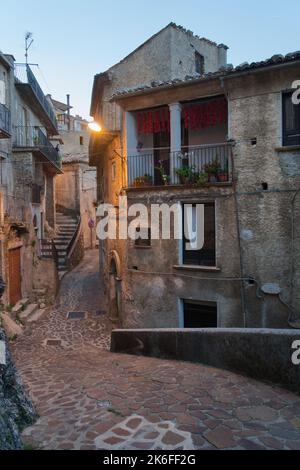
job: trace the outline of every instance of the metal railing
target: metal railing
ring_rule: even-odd
[[[52,163],[58,168],[61,169],[61,160],[59,152],[51,143],[46,136],[42,131],[40,127],[30,126],[16,126],[14,129],[14,135],[13,146],[16,148],[24,148],[37,149]]]
[[[36,97],[51,121],[54,127],[57,128],[57,124],[56,117],[55,113],[48,99],[44,94],[38,82],[29,65],[24,64],[15,65],[15,76],[19,83],[24,83],[30,85]]]
[[[232,178],[232,145],[229,143],[221,143],[219,144],[212,144],[193,147],[183,147],[181,152],[171,152],[166,156],[166,151],[162,150],[164,155],[163,160],[159,160],[159,151],[156,156],[154,149],[151,153],[144,154],[128,155],[127,162],[128,186],[138,186],[161,185],[167,182],[169,184],[185,184],[178,171],[182,168],[188,168],[187,174],[190,173],[190,182],[194,183],[202,174],[202,182],[204,177],[207,177],[207,182],[229,182]],[[189,178],[186,176],[186,184]]]
[[[5,105],[0,103],[0,130],[2,130],[9,134],[10,134],[10,111]]]

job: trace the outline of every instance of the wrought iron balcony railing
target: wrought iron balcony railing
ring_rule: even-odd
[[[10,133],[10,111],[5,105],[0,103],[0,139],[1,137],[1,136],[8,137],[9,137]]]
[[[29,65],[21,64],[15,66],[16,85],[29,85],[35,97],[42,108],[47,117],[50,122],[53,132],[57,131],[57,122],[55,113],[49,100],[44,94]]]
[[[51,143],[46,136],[39,127],[27,126],[16,126],[14,129],[14,134],[13,147],[16,149],[25,149],[33,151],[39,151],[47,160],[53,164],[56,168],[61,169],[61,160],[59,152]]]
[[[232,181],[232,146],[229,142],[228,143],[212,144],[195,147],[183,148],[181,152],[171,152],[167,149],[154,149],[148,153],[142,152],[138,154],[127,156],[127,163],[128,186],[135,187],[142,187],[168,185],[189,185],[202,186],[206,184],[226,183]]]

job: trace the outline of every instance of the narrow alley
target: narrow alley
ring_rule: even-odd
[[[71,272],[63,278],[57,300],[53,309],[12,344],[12,351],[18,369],[40,416],[36,423],[23,431],[23,439],[28,448],[41,449],[266,449],[300,449],[300,397],[288,391],[228,372],[201,365],[109,353],[110,334],[109,321],[104,311],[98,279],[98,251],[91,250],[86,252],[84,260]],[[76,319],[68,318],[71,311]]]

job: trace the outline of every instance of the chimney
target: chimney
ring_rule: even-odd
[[[67,96],[67,100],[68,110],[67,109],[68,121],[67,119],[68,123],[68,131],[72,130],[71,129],[70,114],[70,94],[65,95]]]

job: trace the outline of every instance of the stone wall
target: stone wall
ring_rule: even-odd
[[[178,78],[183,80],[186,75],[194,75],[196,71],[195,68],[195,51],[199,52],[204,58],[205,65],[204,66],[206,73],[216,71],[227,63],[227,56],[225,48],[205,39],[201,39],[191,33],[179,28],[170,25],[151,38],[114,66],[107,70],[107,72],[111,80],[104,88],[102,99],[95,119],[102,118],[102,123],[106,129],[113,130],[121,130],[121,114],[119,106],[115,103],[110,103],[110,98],[115,91],[125,88],[131,88],[141,85],[149,85],[153,81],[166,81]]]
[[[111,352],[141,355],[194,362],[198,362],[222,369],[232,370],[260,380],[270,381],[296,391],[300,393],[300,365],[293,364],[292,357],[295,350],[293,346],[294,340],[299,342],[300,333],[294,330],[234,329],[183,329],[147,330],[114,330],[112,333]]]
[[[58,272],[56,264],[53,259],[46,259],[36,258],[34,268],[32,274],[33,289],[36,291],[43,290],[46,292],[43,296],[47,305],[54,303],[58,290],[59,286]]]
[[[6,343],[6,364],[0,363],[0,450],[11,450],[22,449],[22,443],[20,435],[20,431],[25,427],[33,424],[37,416],[32,404],[28,399],[25,393],[20,379],[13,364],[11,356],[8,348],[4,331],[0,327],[0,341]]]

